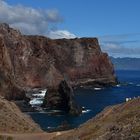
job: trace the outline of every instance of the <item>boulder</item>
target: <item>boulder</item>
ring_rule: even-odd
[[[51,109],[59,109],[65,111],[65,112],[70,114],[73,115],[78,115],[82,113],[82,109],[76,102],[74,98],[73,90],[72,89],[70,85],[64,80],[62,81],[61,81],[58,87],[58,90],[48,90],[48,92],[45,98],[45,100],[43,106],[48,108]]]

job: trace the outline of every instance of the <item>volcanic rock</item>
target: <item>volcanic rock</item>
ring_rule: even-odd
[[[82,113],[82,108],[79,106],[77,104],[74,99],[74,96],[73,91],[70,85],[68,85],[68,83],[64,80],[65,81],[61,81],[61,83],[59,85],[58,90],[52,91],[49,90],[46,96],[43,106],[50,109],[57,109],[65,111],[65,112],[70,114],[73,115],[78,115]]]
[[[107,54],[102,52],[99,45],[97,38],[86,38],[64,39],[59,39],[53,40],[49,38],[41,36],[31,36],[23,35],[18,31],[11,28],[6,24],[0,24],[0,91],[10,98],[12,99],[19,98],[20,94],[24,94],[24,90],[38,87],[40,88],[57,89],[61,81],[65,79],[73,86],[71,87],[82,85],[103,86],[116,84],[116,79],[113,66]]]

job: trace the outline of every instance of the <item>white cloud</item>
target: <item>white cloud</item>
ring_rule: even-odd
[[[46,12],[47,16],[47,20],[53,22],[58,22],[59,20],[59,22],[63,21],[62,17],[60,17],[59,12],[55,9],[53,10],[47,10]]]
[[[99,41],[102,49],[103,51],[108,53],[110,56],[119,57],[140,57],[140,34],[137,33],[137,34],[116,35],[110,36],[99,37]]]
[[[50,31],[48,34],[49,37],[53,39],[64,38],[70,39],[71,38],[76,38],[76,36],[68,31],[66,30],[57,30],[53,31]]]
[[[56,25],[56,23],[62,22],[62,17],[60,16],[58,11],[53,9],[54,10],[46,10],[36,9],[31,7],[27,7],[22,5],[9,5],[6,1],[0,0],[0,22],[4,23],[4,22],[9,24],[10,26],[20,30],[23,34],[34,34],[47,35],[47,34],[49,30],[50,26],[55,25]],[[53,32],[49,33],[53,36],[55,36],[57,35],[61,37],[61,36],[58,31],[56,34]],[[67,38],[69,32],[64,32],[63,36],[65,33]]]

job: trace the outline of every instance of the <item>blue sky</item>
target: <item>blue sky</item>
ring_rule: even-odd
[[[80,37],[98,37],[103,50],[108,51],[110,55],[118,56],[123,57],[127,56],[136,57],[140,57],[140,17],[139,19],[140,13],[140,0],[5,0],[8,6],[15,7],[18,5],[22,6],[23,9],[29,8],[29,7],[37,10],[41,10],[40,14],[47,17],[38,27],[42,29],[38,30],[33,25],[31,32],[37,34],[37,33],[42,34],[49,35],[53,37],[57,35],[59,36],[67,34],[68,36],[73,37],[74,35]],[[7,21],[14,27],[21,27],[24,23],[24,28],[22,28],[23,32],[30,34],[29,29],[31,28],[27,24],[22,22],[17,25],[10,19],[14,16],[8,16],[10,17]],[[35,19],[36,25],[37,27],[37,19],[36,15],[33,19]],[[27,12],[27,21],[32,15],[31,13],[30,17]],[[15,17],[18,22],[20,21],[16,18],[20,16],[19,15]],[[119,52],[122,47],[123,53]],[[45,11],[50,11],[46,13],[48,14],[44,14]],[[40,21],[43,18],[39,18]],[[46,26],[46,30],[44,33],[45,28]],[[127,52],[128,47],[129,53]],[[51,35],[49,34],[51,30]],[[47,22],[45,21],[47,18]]]

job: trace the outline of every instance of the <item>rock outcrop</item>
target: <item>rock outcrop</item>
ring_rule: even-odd
[[[15,98],[21,93],[21,89],[33,88],[38,87],[44,87],[50,89],[56,89],[62,80],[66,79],[73,86],[86,85],[90,84],[94,86],[98,86],[111,85],[116,83],[116,78],[114,74],[113,66],[106,53],[103,53],[100,48],[97,38],[86,38],[64,39],[59,39],[53,40],[46,37],[40,36],[27,36],[23,35],[18,31],[11,28],[6,24],[0,24],[0,86],[0,90],[8,92],[2,92],[8,95],[13,89],[17,91],[16,92]]]
[[[24,99],[25,97],[25,95],[24,90],[17,86],[19,85],[17,84],[16,83],[14,69],[14,65],[12,64],[12,60],[11,58],[15,56],[12,56],[12,52],[10,52],[10,43],[13,43],[14,40],[10,39],[10,36],[13,36],[17,34],[17,31],[15,30],[11,30],[7,24],[1,24],[0,27],[0,95],[1,95],[7,98],[5,99],[12,100],[17,100]],[[14,53],[13,55],[15,55]]]
[[[68,140],[139,140],[140,136],[140,98],[138,98],[119,105],[108,107],[103,111],[95,117],[79,127],[69,132],[55,138],[52,140],[63,140],[61,139]]]
[[[44,105],[43,106],[50,109],[56,109],[65,111],[65,112],[70,114],[73,115],[80,115],[82,112],[82,108],[79,106],[77,104],[74,99],[74,96],[73,91],[70,85],[68,85],[68,83],[64,80],[65,81],[61,81],[58,87],[58,90],[49,90],[46,96],[46,98],[44,102]]]

